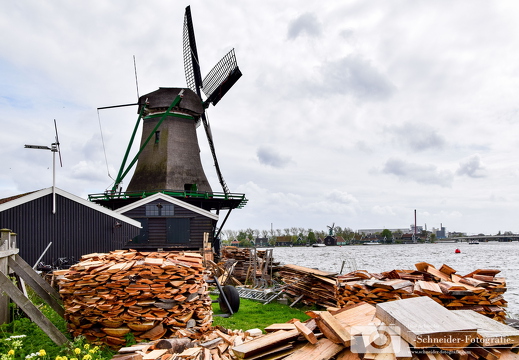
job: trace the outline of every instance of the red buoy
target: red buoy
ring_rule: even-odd
[[[461,251],[458,247],[455,251],[455,253],[461,253]]]

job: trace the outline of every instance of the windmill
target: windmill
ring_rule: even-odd
[[[242,75],[237,63],[234,49],[230,50],[212,69],[205,78],[202,78],[190,7],[185,8],[183,31],[183,60],[187,87],[163,87],[139,97],[136,104],[119,105],[123,106],[138,105],[138,118],[120,168],[111,190],[99,195],[89,195],[90,199],[114,209],[124,206],[136,199],[160,192],[182,200],[207,210],[230,210],[219,229],[221,229],[232,209],[243,207],[247,201],[244,194],[235,194],[231,193],[223,178],[217,158],[212,134],[206,110],[211,105],[216,105]],[[200,156],[200,149],[196,130],[201,123],[203,125],[222,192],[214,192],[205,175]],[[142,131],[140,145],[136,155],[131,160],[130,151],[142,121]],[[122,188],[122,182],[124,178],[135,165],[135,170],[125,192]],[[118,106],[110,106],[97,109],[112,108]]]
[[[329,236],[334,236],[335,225],[333,222],[332,226],[327,226],[329,229]]]
[[[54,118],[55,136],[55,142],[50,145],[52,146],[32,145],[24,145],[25,148],[35,149],[50,150],[53,154],[53,182],[52,186],[53,194],[53,204],[52,213],[55,214],[56,210],[56,205],[55,182],[56,175],[55,177],[56,160],[55,162],[56,154],[58,152],[61,168],[62,166],[62,159],[60,149],[60,143],[59,141],[56,121]]]
[[[112,192],[122,191],[121,184],[123,179],[136,163],[136,168],[127,188],[127,192],[134,192],[171,190],[212,192],[201,163],[196,127],[201,122],[204,128],[213,159],[216,172],[224,194],[230,193],[221,173],[216,154],[211,130],[206,112],[210,104],[216,105],[242,75],[236,61],[234,49],[228,52],[213,68],[203,80],[202,79],[191,13],[189,5],[185,10],[183,34],[183,44],[184,66],[187,88],[162,87],[157,90],[139,97],[138,108],[139,117],[121,166],[113,187]],[[137,127],[142,119],[143,126],[140,149],[132,161],[126,166],[130,150],[136,135]],[[206,99],[201,98],[204,91]]]

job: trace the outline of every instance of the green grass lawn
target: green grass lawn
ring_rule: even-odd
[[[238,312],[227,318],[217,316],[222,313],[218,303],[213,303],[213,309],[214,313],[213,322],[213,326],[219,326],[232,330],[247,330],[255,328],[263,329],[274,323],[284,323],[295,318],[304,321],[310,318],[303,312],[310,309],[306,308],[291,308],[287,305],[281,304],[274,301],[265,305],[260,302],[241,298],[240,301],[240,307]],[[218,297],[212,295],[213,300]]]
[[[36,324],[29,319],[14,306],[12,306],[14,320],[12,322],[0,325],[0,360],[26,360],[32,357],[38,357],[37,353],[41,350],[45,350],[45,356],[39,356],[39,360],[54,360],[59,355],[65,355],[83,360],[83,356],[72,354],[68,348],[56,346],[50,339]],[[214,319],[213,326],[220,326],[232,330],[246,330],[257,328],[262,330],[272,324],[277,323],[284,323],[295,318],[303,321],[309,318],[304,311],[310,308],[291,308],[287,305],[281,304],[275,301],[266,305],[260,302],[246,299],[240,299],[240,310],[230,317],[219,317],[218,314],[222,314],[218,303],[213,303]],[[42,300],[35,296],[31,296],[33,302],[39,305],[44,314],[69,338],[65,321],[47,305],[42,304]],[[109,349],[104,347],[93,355],[92,360],[104,360],[111,359],[114,353]],[[79,348],[82,352],[89,353],[89,348],[84,339],[77,338],[73,341],[72,349]],[[213,295],[213,300],[218,297]],[[19,338],[20,334],[25,337]]]

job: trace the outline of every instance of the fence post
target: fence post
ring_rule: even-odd
[[[10,240],[11,230],[7,229],[0,229],[0,272],[6,276],[8,276],[8,256],[2,257],[1,253],[10,249],[11,239]],[[0,324],[8,323],[10,320],[9,303],[10,299],[8,295],[4,292],[0,290]]]

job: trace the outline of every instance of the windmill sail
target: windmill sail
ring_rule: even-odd
[[[202,81],[198,56],[193,25],[190,8],[188,5],[185,12],[183,34],[183,50],[184,64],[187,86],[201,98],[200,88],[202,85]]]
[[[206,102],[216,105],[220,100],[242,75],[242,74],[237,64],[234,49],[232,49],[217,63],[204,79],[202,89],[208,98],[207,98]]]

